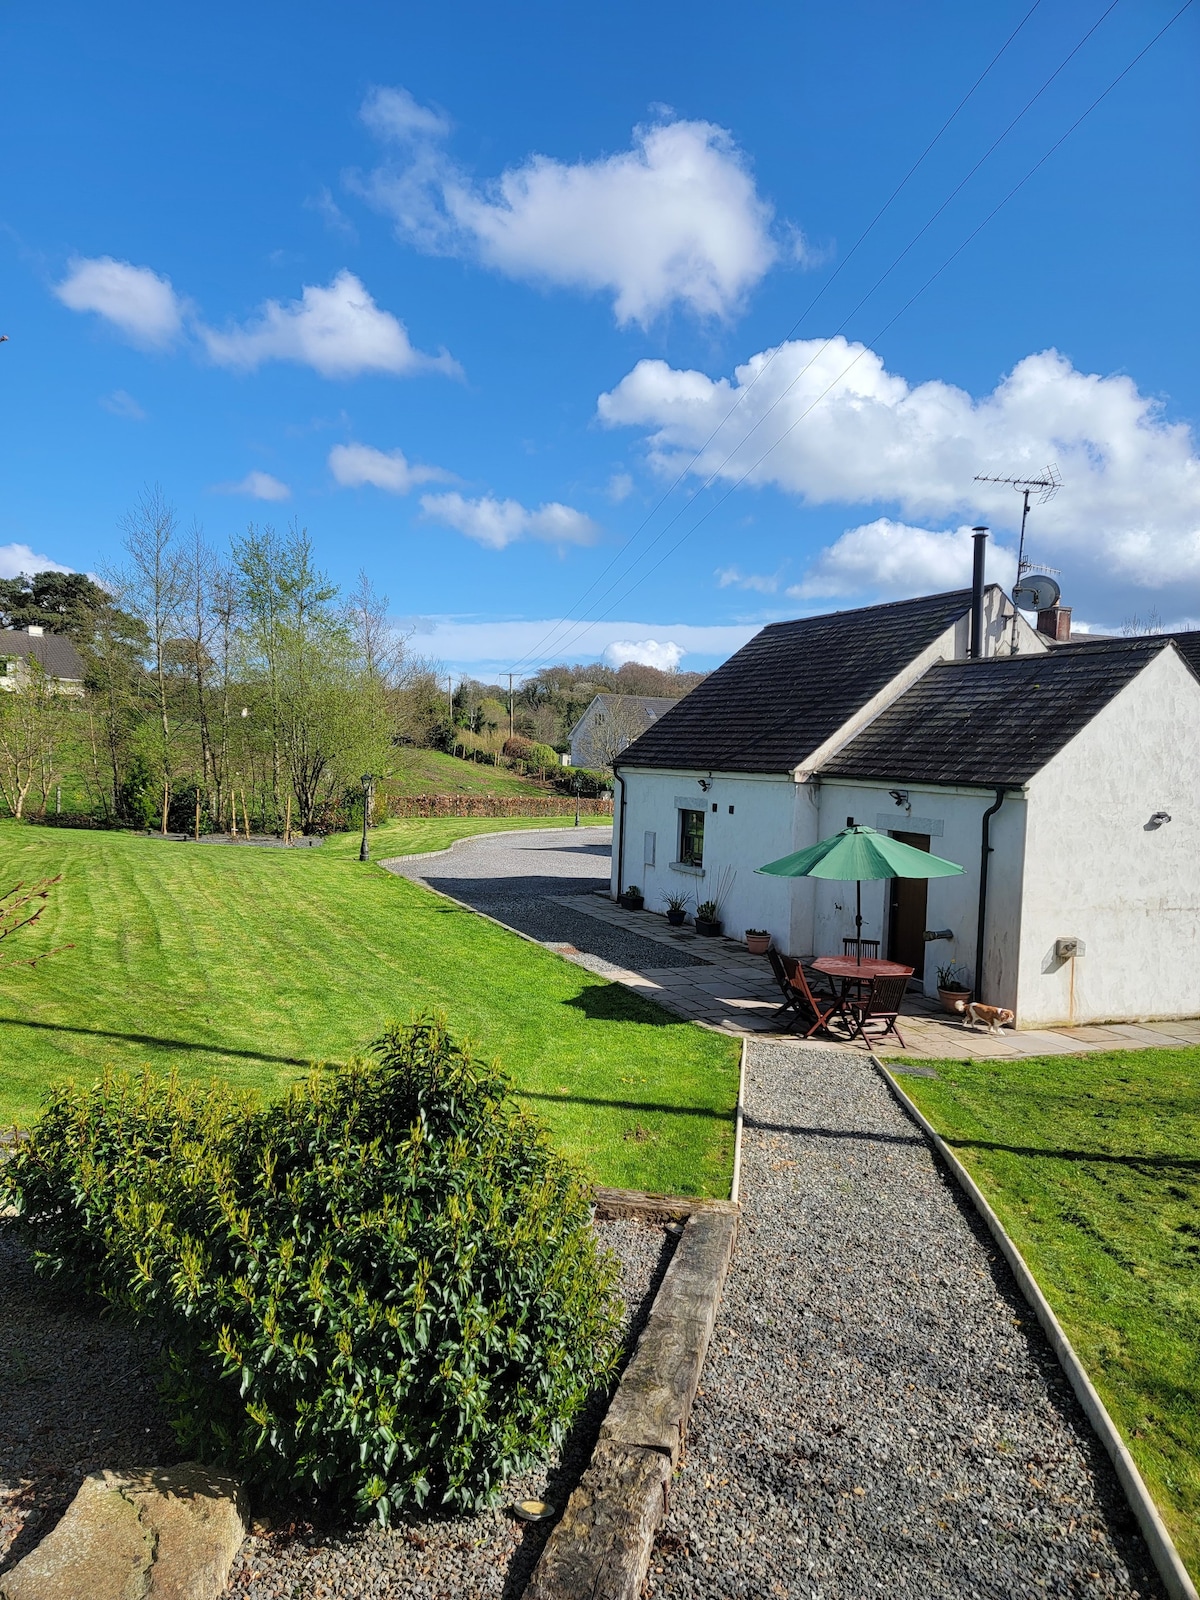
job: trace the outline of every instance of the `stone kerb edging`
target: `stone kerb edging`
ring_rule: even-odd
[[[637,1600],[649,1563],[654,1535],[666,1515],[671,1479],[682,1453],[686,1427],[699,1382],[735,1238],[739,1208],[731,1201],[700,1202],[611,1190],[596,1191],[597,1213],[605,1216],[686,1217],[685,1226],[642,1333],[611,1402],[588,1467],[546,1545],[525,1592],[525,1600]]]
[[[879,1059],[872,1054],[873,1063],[902,1109],[920,1128],[971,1201],[1007,1261],[1026,1301],[1030,1304],[1089,1421],[1107,1452],[1170,1600],[1200,1600],[1196,1588],[1129,1451],[1054,1312],[1013,1240],[967,1169]]]

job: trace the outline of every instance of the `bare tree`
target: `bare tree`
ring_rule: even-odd
[[[649,720],[645,711],[634,697],[614,695],[607,697],[593,717],[589,732],[589,740],[599,766],[611,767],[617,758],[646,728]]]
[[[172,731],[168,681],[170,648],[188,592],[186,557],[175,542],[176,514],[158,486],[145,490],[134,509],[123,520],[124,546],[131,564],[116,580],[123,602],[145,623],[149,638],[161,736],[162,832],[166,834],[172,778]]]

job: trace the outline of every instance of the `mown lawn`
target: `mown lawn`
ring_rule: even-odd
[[[268,1096],[316,1060],[341,1060],[365,1047],[391,1018],[407,1019],[416,1010],[442,1009],[456,1031],[501,1058],[563,1146],[604,1183],[663,1191],[727,1195],[737,1074],[737,1043],[676,1020],[652,1005],[372,864],[357,862],[358,839],[339,836],[318,849],[291,852],[167,842],[121,834],[77,833],[0,823],[0,872],[4,884],[62,873],[64,878],[27,948],[72,945],[35,968],[0,964],[0,1123],[32,1121],[48,1083],[70,1077],[87,1081],[105,1065],[172,1069],[189,1078],[223,1077]],[[393,823],[372,833],[374,857],[440,848],[466,834],[547,824],[528,820],[438,819]]]
[[[1120,1429],[1194,1577],[1200,1577],[1200,1049],[1148,1050],[1018,1060],[936,1061],[937,1081],[905,1077],[902,1085],[947,1140],[983,1189],[1024,1255]]]

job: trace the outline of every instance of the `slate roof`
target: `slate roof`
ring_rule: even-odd
[[[948,593],[768,625],[631,744],[618,759],[619,768],[680,768],[686,770],[786,773],[798,766],[920,653],[970,610],[969,588]]]
[[[1021,786],[1040,770],[1169,644],[1165,635],[1076,645],[1064,644],[1045,654],[938,663],[820,769],[822,778],[846,777],[973,786]]]
[[[69,681],[82,681],[85,675],[84,663],[75,645],[70,639],[55,634],[31,635],[25,630],[4,629],[0,631],[0,659],[7,656],[35,657],[50,676]]]

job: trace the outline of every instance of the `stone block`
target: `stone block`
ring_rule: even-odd
[[[226,1586],[232,1562],[246,1532],[245,1507],[239,1483],[230,1476],[191,1463],[176,1467],[123,1473],[106,1471],[89,1475],[59,1523],[12,1571],[0,1577],[0,1600],[216,1600]]]

